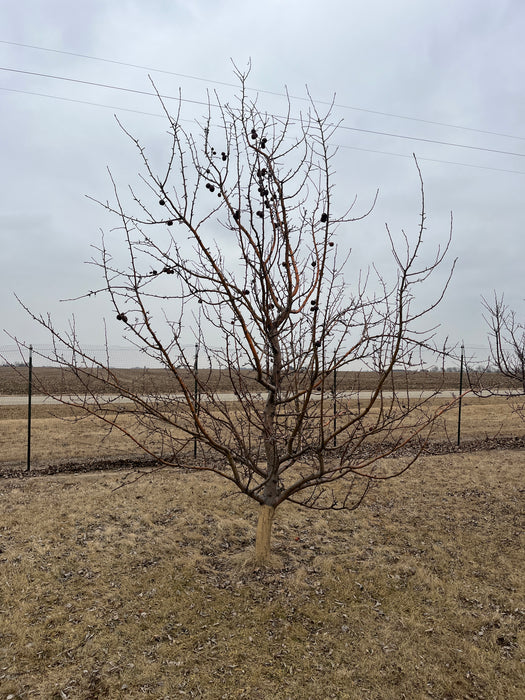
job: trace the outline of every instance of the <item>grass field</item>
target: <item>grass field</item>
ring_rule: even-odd
[[[525,695],[525,599],[523,537],[525,451],[523,447],[524,427],[504,399],[468,399],[463,405],[463,451],[454,451],[457,411],[450,412],[436,430],[436,449],[401,477],[373,489],[359,511],[317,513],[285,505],[278,509],[274,526],[274,563],[266,569],[255,568],[252,556],[258,505],[229,491],[218,477],[166,470],[150,473],[131,469],[43,473],[53,463],[58,470],[92,465],[101,458],[130,456],[129,446],[114,435],[105,438],[94,421],[67,422],[58,407],[35,406],[34,427],[35,472],[27,477],[14,469],[24,463],[25,408],[1,406],[0,519],[0,698],[87,699],[104,698],[335,698],[387,700],[427,698],[521,700]]]
[[[74,411],[64,406],[34,405],[32,412],[31,464],[33,469],[45,468],[51,464],[60,464],[72,462],[89,463],[107,460],[126,459],[130,457],[139,457],[143,454],[123,435],[116,430],[109,434],[103,423],[94,417],[87,417],[79,410]],[[463,402],[461,424],[461,439],[464,446],[472,442],[502,440],[508,441],[516,437],[522,438],[525,431],[523,422],[506,399],[497,397],[482,399],[468,396]],[[23,406],[0,406],[0,469],[25,469],[27,447],[27,408]],[[436,424],[432,438],[446,449],[453,449],[457,443],[458,411],[456,407],[443,416]],[[439,405],[439,400],[433,400],[430,405]]]

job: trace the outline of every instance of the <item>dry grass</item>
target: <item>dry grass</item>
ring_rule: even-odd
[[[87,417],[80,410],[73,411],[67,407],[59,406],[34,405],[32,413],[32,465],[35,469],[49,464],[73,460],[89,460],[122,458],[141,455],[141,451],[127,438],[116,430],[109,435],[104,424],[94,417]],[[479,439],[524,436],[524,424],[506,399],[494,397],[483,399],[473,397],[463,400],[461,428],[461,437],[463,442]],[[27,431],[27,408],[23,406],[0,406],[0,466],[21,467],[26,459]],[[436,423],[431,439],[456,445],[457,437],[458,410],[456,406]],[[428,408],[437,408],[439,401],[433,400]],[[132,419],[127,417],[121,424],[130,426]]]
[[[250,563],[257,507],[242,497],[227,498],[226,488],[216,477],[162,471],[114,491],[127,478],[123,472],[49,476],[1,480],[0,569],[0,686],[3,698],[345,698],[382,699],[414,698],[519,700],[524,696],[522,513],[524,453],[519,451],[495,452],[425,457],[410,473],[375,490],[360,511],[319,515],[284,505],[278,512],[274,529],[276,567],[256,571]]]
[[[411,700],[415,698],[521,700],[524,696],[523,472],[525,452],[518,449],[425,456],[404,476],[375,488],[360,509],[353,513],[315,513],[284,505],[278,510],[274,530],[275,560],[269,569],[255,569],[251,560],[258,507],[243,496],[231,494],[217,476],[165,470],[137,478],[137,472],[108,472],[0,478],[0,699],[174,698],[179,697],[232,698]],[[58,462],[130,455],[130,446],[115,433],[107,437],[96,419],[67,422],[62,407],[34,406],[33,451],[38,467]],[[462,435],[465,441],[500,436],[523,437],[523,426],[504,399],[469,399],[463,405]],[[24,462],[26,408],[0,407],[1,472]],[[436,428],[436,440],[455,442],[458,413],[453,411]]]

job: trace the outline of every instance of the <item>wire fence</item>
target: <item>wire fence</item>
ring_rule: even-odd
[[[0,367],[22,367],[28,370],[27,377],[28,384],[27,395],[27,471],[31,470],[31,425],[32,379],[33,366],[38,365],[42,367],[58,366],[68,362],[74,364],[74,351],[65,347],[61,348],[50,345],[19,346],[14,345],[0,346]],[[136,348],[121,346],[93,346],[82,348],[89,358],[113,369],[147,369],[161,366]],[[473,358],[477,355],[468,352],[462,345],[458,366],[452,366],[447,369],[458,374],[458,404],[457,445],[460,446],[461,434],[462,396],[464,380],[469,381],[468,372],[469,361],[474,370]],[[187,366],[192,353],[194,352],[193,369],[198,372],[198,345],[181,346],[180,351],[185,354],[184,362]],[[334,418],[334,430],[337,413],[336,400],[337,391],[336,371],[333,375]],[[199,389],[195,383],[195,403],[199,403]],[[475,351],[490,350],[477,345]],[[49,360],[57,357],[62,358],[62,362]],[[484,364],[484,369],[486,372],[489,364]],[[483,366],[478,363],[478,369]]]

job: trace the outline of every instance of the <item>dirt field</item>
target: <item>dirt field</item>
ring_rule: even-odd
[[[179,387],[174,377],[165,370],[141,369],[118,369],[113,371],[123,386],[141,392],[164,392],[177,391]],[[34,393],[72,393],[83,390],[83,386],[71,371],[54,368],[36,367],[33,371]],[[434,390],[440,389],[457,391],[459,387],[459,372],[449,372],[445,373],[423,371],[407,373],[406,377],[408,389]],[[16,368],[0,365],[0,395],[22,395],[27,393],[28,383],[28,371],[26,367]],[[359,387],[363,390],[375,389],[377,378],[374,372],[340,372],[337,376],[338,389],[344,390]],[[485,387],[510,387],[515,386],[500,374],[488,374],[482,375],[474,372],[469,375],[464,374],[464,390],[471,385],[477,387],[481,378]],[[226,392],[231,389],[227,374],[216,371],[211,372],[201,369],[201,377],[207,377],[210,386],[213,390]],[[102,383],[93,379],[88,385],[92,391],[107,391]],[[405,382],[405,373],[395,372],[396,380]]]
[[[67,421],[63,407],[33,407],[33,473],[24,475],[26,407],[0,407],[0,698],[18,699],[173,698],[241,698],[385,700],[436,698],[443,700],[521,700],[525,695],[525,659],[524,508],[525,428],[506,400],[469,398],[463,402],[462,449],[456,450],[457,410],[449,412],[436,429],[432,451],[400,478],[376,487],[358,511],[317,513],[285,505],[278,509],[274,526],[275,561],[267,570],[254,568],[252,557],[258,506],[242,496],[232,495],[217,476],[132,468],[130,446],[115,434],[106,436],[93,419]],[[90,471],[103,457],[102,471]]]

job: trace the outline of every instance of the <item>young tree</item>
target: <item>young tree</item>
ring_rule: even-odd
[[[486,314],[484,318],[489,330],[489,342],[492,362],[503,375],[519,383],[525,394],[525,325],[517,320],[515,311],[509,308],[504,301],[504,296],[498,297],[494,291],[494,299],[492,303],[482,297],[482,301]]]
[[[525,396],[525,325],[517,319],[515,311],[509,308],[505,302],[503,293],[499,298],[495,291],[492,303],[482,297],[482,302],[486,313],[484,318],[489,330],[489,340],[491,360],[501,374],[515,382],[520,388],[520,392]],[[515,410],[521,417],[525,419],[525,406],[518,401],[515,405]]]
[[[210,103],[207,117],[194,133],[184,129],[180,109],[172,115],[159,95],[169,126],[170,149],[163,172],[158,172],[140,141],[124,130],[137,148],[143,169],[139,185],[124,197],[113,178],[114,201],[101,204],[118,219],[127,259],[120,263],[122,251],[103,240],[96,261],[105,279],[102,288],[88,295],[107,294],[126,338],[167,370],[178,386],[176,392],[142,391],[125,386],[107,363],[99,363],[80,346],[73,326],[65,333],[56,329],[49,318],[32,314],[56,339],[55,359],[72,368],[86,386],[86,393],[61,400],[79,406],[127,435],[162,466],[214,472],[260,505],[255,555],[261,563],[269,558],[272,522],[278,506],[287,501],[312,509],[356,509],[373,481],[398,476],[416,460],[440,409],[424,410],[428,397],[414,399],[406,389],[404,370],[418,366],[421,349],[431,347],[434,329],[425,330],[423,319],[442,299],[448,279],[425,308],[417,308],[416,291],[443,262],[451,237],[423,263],[424,197],[420,171],[421,207],[419,227],[412,241],[403,233],[399,247],[387,226],[385,242],[391,249],[395,272],[390,281],[373,270],[363,275],[349,266],[348,226],[370,213],[354,214],[355,200],[344,208],[334,194],[332,139],[337,127],[311,103],[306,114],[277,116],[266,113],[246,93],[246,75],[238,74],[240,89],[235,104]],[[335,380],[342,370],[364,368],[376,373],[372,391],[359,391],[358,385],[339,388]],[[186,345],[188,328],[194,329],[194,340],[206,355],[207,370],[201,370]],[[88,397],[93,374],[104,382],[106,392],[116,397],[108,405],[94,392]],[[227,383],[227,396],[217,391],[212,381],[219,371]],[[387,459],[397,452],[406,456],[398,460]]]

